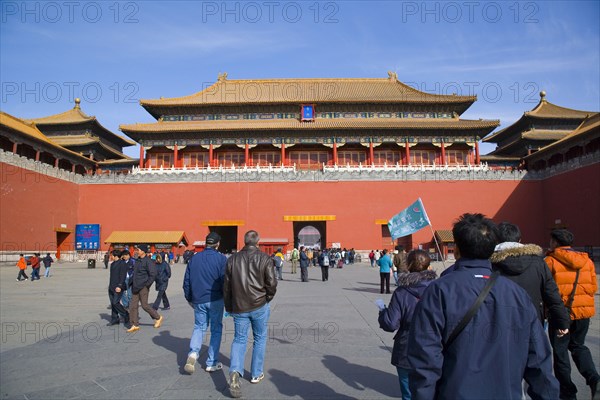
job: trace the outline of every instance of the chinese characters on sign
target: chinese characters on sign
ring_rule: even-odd
[[[100,224],[77,224],[76,227],[75,234],[76,250],[99,250],[100,234]]]

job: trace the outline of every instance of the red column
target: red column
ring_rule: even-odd
[[[56,158],[55,159],[54,167],[57,168],[58,168],[59,164],[59,160],[60,159]]]
[[[17,143],[13,143],[12,153],[13,152],[15,154],[17,154],[17,149],[18,145]]]
[[[441,163],[442,165],[446,165],[445,148],[444,142],[442,140],[441,145]]]
[[[372,166],[374,163],[374,151],[373,144],[371,141],[369,144],[369,162]]]
[[[406,154],[405,152],[406,158],[406,165],[410,165],[411,164],[410,153],[410,149],[408,140],[407,139],[405,143],[406,147]]]
[[[252,165],[249,152],[249,145],[247,142],[245,145],[245,164],[247,165]]]
[[[178,147],[176,143],[174,146],[174,158],[173,165],[176,169],[177,168],[179,167],[178,156]]]
[[[40,151],[36,151],[35,161],[39,161],[40,157],[40,153],[41,153]]]
[[[480,164],[480,158],[478,142],[476,140],[475,145],[475,164],[478,165]]]
[[[211,143],[209,146],[209,161],[208,163],[210,167],[214,166],[213,153],[213,146]]]
[[[139,167],[140,169],[144,167],[144,147],[140,145],[140,152],[139,163]]]
[[[334,140],[333,147],[333,164],[336,165],[338,164],[337,145],[337,144]]]
[[[286,165],[287,164],[286,161],[285,149],[285,145],[286,144],[282,143],[281,148],[281,163],[282,165]]]
[[[73,164],[72,165],[71,172],[73,172],[74,174],[76,166]]]

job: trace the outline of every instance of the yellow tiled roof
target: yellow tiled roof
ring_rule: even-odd
[[[0,126],[6,127],[38,141],[46,144],[53,148],[69,154],[87,162],[86,164],[93,163],[93,161],[76,152],[70,150],[53,141],[46,136],[38,129],[34,123],[25,121],[4,112],[0,112]]]
[[[94,136],[82,135],[67,135],[63,136],[52,136],[52,140],[60,145],[64,147],[75,146],[81,146],[92,145],[97,144],[105,150],[114,155],[120,159],[131,160],[131,158],[123,153],[117,150],[112,147],[107,145],[101,141],[99,137]]]
[[[566,136],[572,131],[568,130],[539,130],[533,129],[522,133],[521,137],[524,139],[537,140],[557,140],[561,139]]]
[[[212,131],[261,130],[287,130],[344,129],[405,129],[409,128],[420,129],[493,129],[499,125],[499,120],[471,120],[449,119],[403,119],[399,118],[391,119],[317,119],[313,122],[302,122],[296,119],[256,120],[227,120],[163,122],[130,124],[120,126],[121,131],[128,133],[138,132],[143,133]]]
[[[530,111],[524,113],[519,120],[483,139],[482,142],[491,142],[496,143],[506,136],[511,134],[529,117],[540,119],[561,119],[582,120],[590,116],[598,114],[598,112],[577,110],[561,107],[547,101],[544,94],[538,104]],[[525,122],[524,125],[528,126],[529,122]]]
[[[564,145],[569,142],[573,142],[578,140],[584,135],[591,135],[594,137],[600,137],[600,113],[597,113],[582,122],[579,127],[563,138],[544,147],[538,151],[524,158],[527,160],[536,159]]]
[[[528,112],[525,112],[525,115],[540,118],[548,118],[571,119],[582,119],[588,116],[596,114],[598,112],[577,110],[563,107],[556,105],[545,100],[542,100],[534,109]]]
[[[436,230],[435,233],[439,240],[444,243],[453,243],[454,239],[453,234],[451,230]]]
[[[79,105],[78,99],[76,99],[76,104],[73,108],[62,113],[51,115],[46,117],[36,118],[25,120],[28,122],[32,122],[39,126],[52,125],[62,125],[77,124],[87,122],[94,122],[100,129],[104,131],[110,136],[122,142],[126,146],[136,145],[136,143],[127,138],[117,135],[111,131],[102,126],[95,116],[89,116],[82,111]]]
[[[173,98],[140,100],[140,104],[145,107],[162,106],[184,106],[226,104],[241,104],[245,103],[258,104],[305,103],[317,102],[324,103],[372,102],[417,103],[473,103],[477,96],[437,95],[419,91],[399,81],[395,74],[389,73],[390,78],[329,78],[242,80],[229,80],[221,75],[217,82],[205,89],[191,95]]]
[[[143,244],[171,243],[178,244],[183,241],[187,244],[188,241],[185,235],[184,231],[113,231],[105,241],[105,243]]]

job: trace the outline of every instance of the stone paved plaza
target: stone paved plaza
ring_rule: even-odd
[[[150,398],[173,399],[212,399],[228,397],[226,377],[233,332],[232,318],[225,318],[220,360],[225,366],[224,370],[210,374],[201,370],[190,376],[183,371],[193,324],[193,312],[184,299],[181,287],[185,265],[176,263],[168,291],[172,310],[158,311],[166,317],[162,328],[154,329],[148,315],[140,309],[141,330],[133,335],[126,334],[123,327],[106,327],[109,316],[107,292],[108,271],[103,268],[90,269],[83,263],[57,263],[52,269],[52,277],[33,282],[16,282],[17,268],[11,265],[0,266],[1,319],[2,329],[0,360],[0,399],[135,399]],[[311,399],[376,399],[400,397],[395,368],[390,364],[393,335],[378,328],[375,300],[381,297],[388,303],[390,295],[379,295],[379,272],[364,263],[331,270],[329,282],[321,282],[319,268],[309,268],[310,283],[301,283],[298,275],[292,275],[287,262],[283,281],[279,283],[277,296],[273,300],[265,368],[266,378],[258,385],[249,384],[249,354],[242,388],[243,398],[268,399],[288,398]],[[600,319],[594,317],[587,342],[596,361],[600,365]],[[589,398],[589,391],[579,374],[573,373],[583,399]],[[206,357],[205,345],[199,360],[204,363]]]

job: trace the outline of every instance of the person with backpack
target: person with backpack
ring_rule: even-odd
[[[294,248],[291,253],[291,264],[292,264],[291,268],[291,272],[292,274],[296,274],[297,272],[298,263],[300,258],[299,251],[297,248]]]
[[[273,262],[275,269],[276,274],[276,279],[281,280],[283,280],[282,273],[282,269],[284,261],[284,257],[282,253],[282,248],[278,248],[276,252],[273,256]]]
[[[322,274],[322,281],[328,281],[329,269],[330,261],[328,251],[327,253],[326,249],[321,252],[321,253],[319,257],[319,264],[321,268]]]
[[[378,320],[381,329],[388,332],[395,332],[391,363],[396,366],[403,400],[411,400],[408,375],[411,368],[408,362],[407,355],[408,350],[407,346],[410,327],[414,310],[424,291],[437,276],[435,272],[430,267],[430,258],[424,250],[413,250],[407,255],[408,272],[400,275],[398,287],[393,294],[388,307],[380,310]]]
[[[157,271],[155,283],[155,287],[158,292],[157,297],[152,307],[156,310],[158,310],[162,299],[163,306],[163,310],[170,310],[170,304],[166,292],[168,285],[169,280],[171,276],[171,268],[168,262],[164,260],[160,254],[158,254],[155,259]]]

